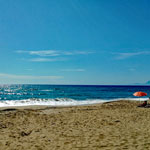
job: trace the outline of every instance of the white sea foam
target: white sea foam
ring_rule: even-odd
[[[39,106],[49,106],[53,107],[66,106],[73,106],[84,105],[88,105],[102,103],[115,101],[124,100],[128,100],[139,101],[139,100],[141,101],[148,100],[148,98],[123,98],[107,100],[101,99],[94,99],[80,100],[76,100],[67,98],[63,98],[47,99],[43,99],[37,98],[39,99],[32,99],[16,100],[10,100],[0,101],[0,107],[5,107],[22,106],[30,106],[34,105]]]

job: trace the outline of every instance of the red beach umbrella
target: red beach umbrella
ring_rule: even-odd
[[[146,96],[148,94],[140,91],[137,92],[136,92],[132,95],[139,97]]]

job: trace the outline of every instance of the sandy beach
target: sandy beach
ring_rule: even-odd
[[[34,150],[97,150],[121,150],[126,149],[133,150],[131,149],[145,150],[150,149],[150,108],[138,108],[137,105],[141,102],[127,101],[117,101],[119,102],[114,102],[87,106],[83,106],[52,108],[44,106],[17,107],[9,108],[0,108],[0,150],[25,150],[29,149]]]

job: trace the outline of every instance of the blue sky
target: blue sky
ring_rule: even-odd
[[[150,0],[76,0],[0,0],[0,80],[0,84],[22,83],[47,84],[125,84],[144,83],[150,79],[150,60],[150,37],[149,39],[150,31]]]

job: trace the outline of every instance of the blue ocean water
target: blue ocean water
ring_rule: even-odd
[[[133,93],[137,91],[142,91],[148,93],[147,97],[140,98],[140,100],[142,100],[147,99],[150,94],[150,86],[123,86],[101,85],[0,85],[0,107],[9,106],[16,106],[37,105],[41,105],[58,106],[79,105],[81,105],[99,103],[110,101],[121,100],[139,100],[139,98],[133,96]]]

